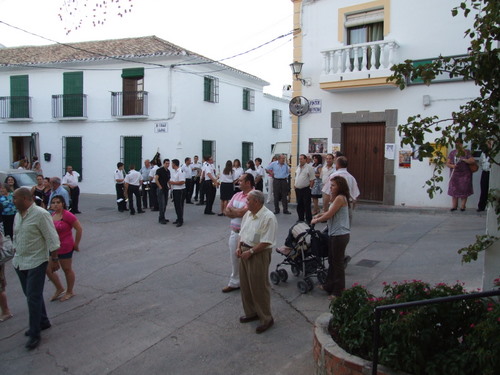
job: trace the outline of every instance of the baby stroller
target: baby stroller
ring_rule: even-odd
[[[278,253],[286,258],[276,266],[276,270],[270,273],[271,282],[275,285],[288,280],[288,272],[281,266],[290,265],[292,274],[297,277],[302,274],[302,278],[298,281],[297,286],[301,293],[305,294],[314,288],[314,284],[311,278],[316,277],[319,283],[325,284],[327,276],[327,267],[325,267],[325,260],[328,256],[328,239],[327,228],[322,232],[314,229],[314,225],[309,226],[306,222],[298,222],[290,228],[289,233],[285,241],[285,246],[275,249]],[[351,259],[348,255],[344,260],[344,268]]]

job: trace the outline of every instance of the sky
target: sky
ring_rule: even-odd
[[[245,52],[268,42],[282,35],[288,34],[293,28],[293,3],[289,0],[147,0],[107,0],[108,7],[105,15],[102,9],[95,13],[91,9],[104,0],[0,0],[0,43],[6,47],[54,44],[52,42],[5,25],[5,23],[52,40],[63,43],[97,40],[114,39],[154,35],[191,51],[215,60],[221,59]],[[288,35],[253,51],[236,58],[223,61],[228,65],[259,77],[270,83],[263,91],[281,97],[282,86],[291,83],[292,79],[289,65],[292,61],[292,36]],[[92,26],[93,14],[98,14],[97,19],[106,19],[103,25]],[[116,14],[130,8],[129,4],[133,5],[130,11],[121,17]],[[79,29],[73,28],[81,18],[83,21]],[[64,7],[65,4],[77,4],[76,12],[72,6]]]

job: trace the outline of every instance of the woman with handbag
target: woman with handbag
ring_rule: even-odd
[[[456,149],[451,151],[446,164],[450,169],[450,178],[448,191],[448,195],[452,197],[452,207],[449,211],[456,211],[458,208],[459,198],[461,201],[460,211],[465,211],[468,196],[473,194],[472,176],[473,171],[477,171],[477,165],[475,160],[471,153],[471,151],[464,148],[462,140],[460,138],[456,140]]]
[[[13,315],[10,310],[7,301],[6,290],[5,265],[8,260],[11,259],[12,251],[12,244],[9,238],[4,237],[2,221],[3,216],[0,209],[0,248],[2,256],[0,259],[0,307],[1,313],[0,318],[0,322],[3,322],[13,317]],[[0,208],[4,208],[1,204]]]

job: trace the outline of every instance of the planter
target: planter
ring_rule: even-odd
[[[329,313],[324,313],[317,318],[315,322],[313,342],[313,354],[315,366],[315,375],[371,375],[372,371],[372,362],[363,359],[348,353],[344,350],[333,340],[328,331],[328,325],[332,315]],[[393,371],[383,366],[378,365],[378,375],[408,375],[401,372]]]

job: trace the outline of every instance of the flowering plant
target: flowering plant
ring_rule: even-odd
[[[496,299],[473,299],[401,309],[383,311],[380,324],[380,338],[379,359],[380,363],[395,370],[407,372],[416,375],[439,375],[443,374],[470,375],[475,374],[494,375],[500,366],[500,305]],[[418,280],[383,285],[384,296],[377,298],[369,293],[363,286],[355,285],[330,304],[332,316],[329,327],[330,332],[334,340],[349,353],[371,360],[373,356],[373,340],[374,308],[378,306],[464,294],[468,294],[460,282],[453,285],[441,283],[433,286]]]

